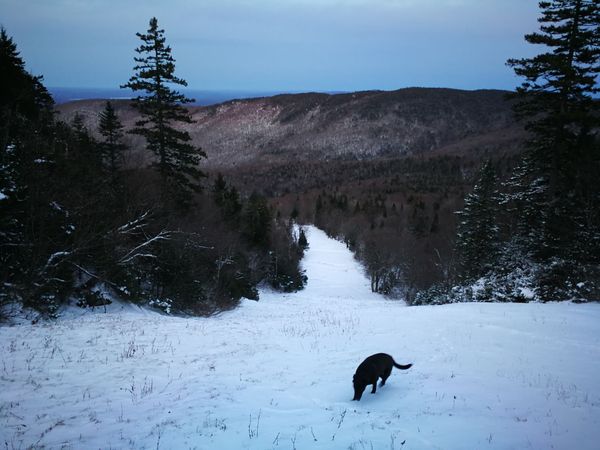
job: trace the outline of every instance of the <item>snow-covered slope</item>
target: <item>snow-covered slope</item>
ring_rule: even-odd
[[[211,318],[174,318],[126,307],[103,312],[72,311],[54,323],[0,328],[0,443],[4,448],[263,449],[526,449],[596,449],[600,438],[600,304],[466,304],[411,308],[371,293],[365,276],[343,244],[328,239],[320,230],[308,229],[310,247],[304,261],[310,283],[303,292],[287,295],[262,291],[260,302],[244,301],[239,309]],[[352,402],[352,376],[359,362],[375,352],[390,352],[399,363],[415,363],[409,371],[394,370],[387,384],[373,395],[367,391],[360,402]]]

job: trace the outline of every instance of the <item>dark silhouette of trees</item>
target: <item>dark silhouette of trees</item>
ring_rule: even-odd
[[[527,301],[531,300],[596,299],[600,296],[600,146],[597,131],[600,126],[599,102],[593,97],[600,92],[597,81],[600,70],[600,4],[593,0],[554,0],[538,2],[541,10],[540,31],[525,35],[526,42],[543,46],[546,51],[532,58],[512,59],[507,62],[524,81],[515,94],[515,111],[530,133],[523,156],[510,178],[502,187],[502,197],[495,196],[496,183],[486,167],[473,191],[466,197],[457,239],[460,284],[446,291],[437,286],[416,298],[420,303],[471,300]]]
[[[122,126],[111,104],[107,103],[100,117],[99,142],[88,129],[84,115],[76,115],[71,123],[59,122],[54,116],[52,99],[38,77],[28,74],[14,42],[0,29],[0,226],[0,320],[10,304],[25,306],[47,317],[53,317],[61,305],[72,300],[80,306],[99,306],[117,298],[156,307],[168,312],[207,314],[236,306],[242,296],[258,299],[257,284],[264,280],[283,289],[301,289],[304,282],[298,264],[301,256],[290,229],[273,222],[266,199],[254,197],[245,202],[233,186],[223,185],[219,203],[222,215],[210,196],[199,193],[194,199],[196,208],[189,209],[199,173],[195,166],[201,153],[187,143],[188,135],[169,127],[187,114],[181,105],[183,98],[164,87],[163,83],[174,70],[155,20],[150,24],[157,50],[163,48],[162,65],[157,66],[158,89],[148,94],[149,100],[139,99],[141,109],[147,112],[137,126],[164,158],[158,173],[142,168],[123,168]],[[243,228],[242,211],[259,220]],[[144,86],[150,68],[140,69],[139,86]],[[277,254],[278,271],[272,272],[272,257]],[[180,208],[173,210],[172,201]],[[161,116],[163,121],[152,121]]]
[[[69,213],[59,200],[57,187],[51,183],[59,173],[57,165],[62,153],[54,138],[52,112],[53,100],[41,82],[42,78],[29,74],[14,42],[2,27],[0,31],[0,124],[0,281],[0,306],[18,301],[28,305],[36,305],[51,312],[55,309],[55,299],[63,295],[69,283],[68,272],[64,272],[61,262],[71,253],[70,234],[72,223]]]
[[[591,277],[600,283],[597,267],[600,261],[600,185],[597,175],[600,171],[600,146],[596,132],[600,124],[599,103],[594,97],[600,90],[596,79],[600,71],[600,4],[593,0],[555,0],[541,2],[540,31],[525,35],[526,42],[536,45],[542,45],[547,51],[531,58],[509,60],[508,64],[525,80],[517,90],[516,112],[531,133],[524,158],[509,186],[508,204],[519,214],[516,229],[516,238],[524,256],[543,266],[538,283],[540,296],[547,300],[588,294],[578,291],[576,286]]]

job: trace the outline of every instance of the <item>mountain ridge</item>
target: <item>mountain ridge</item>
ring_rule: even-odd
[[[213,168],[229,168],[258,163],[275,164],[292,161],[366,160],[447,153],[458,153],[478,155],[517,152],[524,138],[523,127],[514,119],[507,91],[489,90],[466,91],[446,88],[407,88],[394,91],[375,90],[333,94],[312,92],[297,94],[286,94],[248,99],[235,99],[209,106],[188,106],[195,123],[176,125],[189,132],[195,145],[202,147],[209,156],[203,164]],[[68,122],[78,113],[83,116],[84,122],[92,132],[97,129],[98,116],[104,106],[104,100],[84,100],[57,105],[58,115]],[[126,128],[132,127],[137,117],[128,100],[112,101]],[[132,136],[130,141],[132,148],[141,150],[144,144],[139,137]]]

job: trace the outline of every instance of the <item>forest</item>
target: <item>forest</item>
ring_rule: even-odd
[[[130,103],[136,114],[135,126],[125,128],[114,105],[106,100],[97,128],[92,130],[78,114],[69,123],[57,117],[53,100],[40,77],[28,73],[15,43],[4,28],[0,31],[0,272],[2,279],[0,307],[21,304],[51,318],[62,304],[73,301],[82,306],[102,306],[115,298],[156,307],[168,313],[209,314],[235,307],[242,297],[257,299],[261,282],[286,292],[302,289],[306,281],[299,264],[307,244],[299,224],[314,224],[345,243],[365,266],[373,291],[417,305],[467,301],[506,301],[591,300],[600,298],[600,126],[597,77],[600,70],[599,5],[591,0],[566,2],[541,2],[540,31],[525,35],[526,41],[543,49],[537,56],[506,62],[524,82],[509,98],[516,116],[527,132],[523,148],[487,153],[485,158],[448,154],[321,162],[282,162],[231,169],[220,173],[205,171],[206,152],[193,144],[187,128],[195,123],[186,105],[193,101],[174,89],[188,84],[175,74],[175,61],[156,18],[151,18],[147,32],[136,34],[140,41],[132,76],[121,86],[139,94]],[[124,164],[132,138],[142,142],[151,164],[135,166]]]
[[[142,41],[134,73],[126,85],[141,93],[134,103],[141,116],[135,129],[125,130],[110,101],[106,102],[97,130],[89,130],[78,115],[69,123],[56,119],[53,101],[40,77],[29,74],[14,42],[5,29],[0,30],[1,93],[0,114],[0,271],[1,275],[0,308],[4,313],[12,305],[19,304],[38,312],[41,317],[53,317],[60,306],[69,302],[91,307],[106,305],[114,298],[154,307],[168,313],[207,315],[234,307],[242,297],[258,300],[257,284],[263,282],[283,291],[301,290],[306,280],[298,265],[304,251],[290,221],[275,218],[264,196],[255,193],[241,194],[222,177],[215,176],[211,185],[198,165],[205,154],[190,144],[188,134],[175,129],[171,124],[191,121],[184,104],[191,101],[169,87],[169,83],[185,86],[185,81],[175,76],[173,60],[161,29],[153,18],[147,34],[138,34]],[[149,167],[129,168],[123,164],[128,150],[125,137],[128,132],[142,136],[156,160]],[[152,60],[154,50],[161,56]]]

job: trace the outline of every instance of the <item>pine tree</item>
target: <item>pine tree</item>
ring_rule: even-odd
[[[164,30],[158,28],[158,20],[152,17],[146,34],[135,33],[143,43],[135,50],[140,56],[135,58],[134,74],[127,83],[120,87],[144,92],[134,100],[133,105],[140,113],[142,117],[131,132],[143,136],[146,140],[147,146],[157,157],[156,166],[161,177],[163,198],[169,197],[182,207],[189,206],[193,193],[200,190],[199,181],[204,175],[198,167],[201,158],[206,156],[204,152],[190,143],[191,139],[189,132],[176,128],[176,123],[185,124],[193,123],[191,116],[183,105],[193,101],[182,94],[170,88],[171,84],[187,86],[187,82],[175,76],[175,61],[171,54],[171,47],[165,44]]]
[[[496,189],[497,179],[495,172],[489,161],[481,169],[476,183],[472,192],[466,196],[463,210],[459,212],[460,222],[458,226],[456,247],[459,259],[459,275],[462,279],[467,280],[479,278],[492,269],[498,254],[499,235],[498,218],[497,214],[498,196]]]
[[[511,181],[509,198],[515,210],[524,212],[519,222],[517,239],[526,253],[545,266],[544,279],[540,281],[544,297],[549,298],[565,295],[565,285],[573,286],[577,278],[586,275],[575,272],[582,267],[592,267],[600,262],[600,186],[597,175],[600,171],[600,146],[594,132],[600,125],[598,102],[593,96],[600,92],[596,79],[600,71],[600,4],[595,0],[555,0],[540,2],[540,31],[524,36],[528,43],[544,46],[551,50],[532,58],[508,60],[508,64],[525,80],[517,90],[518,101],[514,111],[524,120],[531,135],[523,161]],[[586,245],[577,245],[584,240]]]

